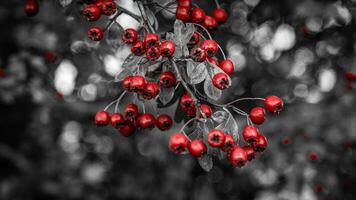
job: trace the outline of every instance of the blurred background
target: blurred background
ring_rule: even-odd
[[[356,81],[350,80],[350,73],[356,77],[356,0],[337,1],[333,0],[225,0],[219,2],[230,14],[229,21],[212,34],[226,51],[227,55],[235,62],[236,70],[233,76],[233,87],[226,91],[220,102],[225,102],[242,97],[263,97],[272,94],[282,97],[287,107],[279,116],[269,116],[267,122],[259,127],[269,140],[269,149],[242,169],[232,168],[228,162],[215,160],[213,169],[209,172],[203,171],[195,159],[190,156],[178,156],[167,150],[168,137],[182,125],[178,123],[170,132],[139,133],[130,138],[125,138],[113,129],[96,127],[93,121],[95,112],[102,109],[119,95],[122,89],[119,83],[111,82],[117,73],[123,70],[121,66],[130,49],[119,41],[122,27],[114,27],[111,35],[99,44],[90,42],[85,35],[91,25],[81,14],[83,0],[40,0],[40,10],[37,16],[30,18],[24,14],[24,0],[5,0],[0,2],[0,154],[0,200],[44,199],[161,199],[178,200],[182,199],[201,200],[281,200],[354,199],[356,194],[356,158],[353,154],[356,138]],[[156,15],[162,26],[170,27],[174,21],[171,12],[164,11]],[[138,26],[138,22],[126,15],[121,15],[117,21],[123,28]],[[213,1],[201,0],[196,2],[209,13],[216,7]],[[137,13],[137,8],[131,0],[117,0],[118,4]],[[257,105],[249,103],[238,106],[248,112],[251,107]],[[107,24],[107,18],[101,18],[95,25]],[[174,108],[168,108],[167,112],[174,116]],[[244,120],[239,120],[240,131]],[[155,1],[164,4],[165,0]]]

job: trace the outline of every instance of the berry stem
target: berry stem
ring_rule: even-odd
[[[226,104],[224,105],[227,106],[228,106],[241,101],[250,100],[254,100],[252,101],[258,100],[265,101],[265,99],[264,98],[260,98],[256,97],[255,98],[251,97],[247,97],[245,98],[241,98],[233,101]]]
[[[219,4],[218,0],[214,0],[217,7],[218,8],[220,8],[220,4]]]
[[[117,18],[119,18],[117,17],[123,13],[123,12],[121,9],[120,11],[116,11],[118,12],[109,20],[109,22],[105,27],[103,31],[105,32],[115,23]],[[117,25],[121,26],[120,24]]]
[[[212,37],[208,30],[203,26],[199,24],[195,23],[189,23],[187,24],[192,24],[199,27],[203,29],[204,31],[208,36],[211,41],[212,39]]]
[[[144,21],[147,27],[151,33],[155,33],[155,31],[151,24],[150,23],[148,19],[147,14],[143,5],[142,1],[137,1],[138,7],[140,11],[142,18]]]
[[[113,101],[107,105],[104,109],[104,111],[108,110],[113,104],[117,102],[117,100],[115,100]]]
[[[116,101],[117,101],[115,107],[115,111],[114,109],[115,113],[119,110],[119,106],[118,108],[120,102],[127,92],[126,91],[122,92],[122,93]]]

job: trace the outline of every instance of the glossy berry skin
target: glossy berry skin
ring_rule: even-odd
[[[136,92],[142,91],[145,87],[146,86],[146,82],[145,77],[138,75],[134,76],[133,76],[131,80],[130,90]]]
[[[159,47],[155,46],[156,47],[151,47],[147,49],[146,53],[146,57],[148,60],[153,61],[159,59],[161,55],[161,52]]]
[[[158,35],[154,33],[150,33],[146,34],[146,35],[144,39],[144,44],[146,48],[147,49],[151,47],[156,47],[160,45],[160,40]]]
[[[208,61],[213,64],[217,66],[219,66],[219,62],[215,57],[212,57],[208,58]],[[226,73],[226,72],[225,71],[225,73]]]
[[[94,41],[100,41],[103,37],[103,30],[99,27],[93,27],[89,29],[88,34],[89,39],[90,39]]]
[[[239,168],[245,165],[248,159],[247,155],[245,151],[242,147],[238,146],[235,146],[231,151],[229,156],[229,160],[231,164],[235,167],[239,167]]]
[[[207,152],[207,148],[203,141],[201,140],[195,139],[197,140],[193,140],[189,143],[188,148],[189,151],[192,156],[196,157],[200,157]]]
[[[199,23],[204,21],[205,19],[206,14],[205,14],[204,10],[201,10],[203,9],[196,7],[198,8],[194,8],[191,12],[191,21],[194,23]]]
[[[116,128],[117,128],[125,124],[125,120],[123,115],[120,113],[115,113],[111,115],[110,118],[111,125]]]
[[[146,51],[145,48],[144,43],[142,41],[138,41],[136,42],[133,44],[132,44],[131,48],[131,52],[136,56],[140,56],[144,55]]]
[[[190,55],[193,61],[194,60],[196,62],[204,62],[206,60],[207,56],[206,51],[203,49],[199,47],[196,47],[192,49]]]
[[[191,47],[197,45],[200,41],[200,35],[196,32],[194,32],[189,42],[188,41],[188,46]]]
[[[208,58],[212,57],[217,53],[218,49],[218,45],[216,41],[214,40],[205,40],[201,43],[200,47],[204,50],[205,50]]]
[[[101,14],[101,10],[98,6],[94,4],[90,4],[85,7],[83,11],[83,15],[85,16],[88,21],[96,21],[100,18]]]
[[[256,144],[255,142],[253,146],[256,152],[262,152],[267,148],[268,144],[267,138],[264,135],[260,134],[257,139]]]
[[[184,94],[181,98],[180,105],[181,109],[186,110],[190,109],[188,108],[193,108],[194,106],[194,102],[190,95],[187,93],[188,94]]]
[[[216,23],[220,23],[221,24],[226,22],[228,18],[228,14],[227,13],[224,9],[220,8],[217,8],[213,10],[212,17],[218,22]]]
[[[176,133],[172,135],[171,134],[169,141],[169,149],[174,152],[174,153],[179,154],[187,150],[189,144],[189,140],[188,139],[184,134],[180,133]]]
[[[109,124],[110,120],[110,116],[108,112],[104,111],[100,111],[96,113],[95,117],[95,121],[96,125],[101,126],[105,126]]]
[[[247,125],[243,130],[243,137],[245,142],[249,144],[253,144],[256,143],[260,135],[259,132],[259,130],[255,127],[251,125]]]
[[[235,67],[233,63],[230,59],[226,59],[228,60],[222,60],[219,64],[218,66],[227,74],[229,75],[233,74],[233,73],[235,69]]]
[[[214,75],[212,81],[214,86],[219,89],[222,90],[223,90],[229,87],[229,85],[230,85],[228,76],[224,73],[219,73]]]
[[[242,148],[244,149],[247,155],[248,162],[249,161],[250,161],[254,159],[256,155],[254,148],[250,146],[243,146]]]
[[[345,78],[349,81],[355,81],[356,79],[356,74],[350,71],[346,71],[348,72],[345,72]]]
[[[265,110],[261,107],[256,107],[252,109],[251,110],[249,116],[249,117],[253,123],[259,125],[264,123],[265,119]]]
[[[139,126],[143,129],[150,129],[154,128],[155,124],[155,117],[150,113],[143,113],[145,114],[141,114],[138,118],[138,120]]]
[[[159,88],[157,84],[158,83],[152,82],[150,82],[146,84],[144,90],[143,88],[142,94],[141,92],[143,98],[149,100],[155,98],[159,93]]]
[[[228,152],[229,151],[236,145],[235,141],[233,137],[233,135],[229,134],[225,134],[225,140],[224,145],[222,149],[224,152]]]
[[[129,75],[130,76],[126,76],[123,81],[122,84],[125,90],[129,92],[132,92],[131,88],[131,84],[133,79],[133,76]]]
[[[216,29],[218,27],[218,23],[217,23],[216,19],[210,16],[206,16],[202,24],[206,29],[211,30]]]
[[[136,104],[133,104],[131,103],[127,105],[124,111],[125,115],[126,118],[135,119],[139,116],[139,112],[138,107]]]
[[[265,108],[268,112],[274,113],[278,113],[282,111],[284,103],[283,102],[279,97],[275,96],[270,96],[266,97],[264,104]]]
[[[187,7],[185,8],[190,8],[191,6],[191,0],[178,0],[178,6]]]
[[[25,6],[24,9],[26,15],[30,17],[32,17],[38,14],[39,8],[39,6],[37,0],[26,0]]]
[[[119,127],[119,130],[120,134],[126,137],[128,137],[134,134],[135,130],[135,129],[131,122],[127,121],[126,121],[124,125]]]
[[[225,133],[223,131],[214,129],[215,130],[211,130],[208,134],[208,142],[210,146],[215,147],[223,147],[225,143]]]
[[[159,78],[159,84],[161,87],[168,88],[174,87],[176,84],[176,77],[174,73],[170,71],[164,71],[166,72],[162,72]]]
[[[162,42],[160,47],[161,55],[164,57],[172,57],[175,51],[176,47],[174,42],[169,40],[167,40]]]
[[[114,0],[104,0],[101,4],[101,9],[104,14],[108,16],[112,15],[116,12],[117,8],[115,2],[112,1]]]
[[[184,22],[189,22],[190,20],[190,9],[186,7],[178,6],[176,12],[176,19],[178,19]]]
[[[206,104],[201,104],[200,107],[201,111],[204,113],[205,117],[210,118],[212,114],[212,110],[210,106]]]
[[[172,126],[173,125],[173,121],[171,117],[170,116],[165,114],[162,114],[158,116],[156,120],[156,124],[157,128],[161,130],[161,131],[165,131],[169,130]]]
[[[135,29],[129,28],[128,30],[127,28],[122,36],[123,43],[124,41],[127,44],[132,44],[136,42],[137,42],[138,38],[138,33]]]

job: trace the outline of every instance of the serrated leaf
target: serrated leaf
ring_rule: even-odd
[[[90,49],[90,48],[86,42],[79,40],[72,42],[71,46],[70,47],[72,53],[76,54],[85,53],[89,51]]]
[[[204,63],[197,63],[193,61],[188,61],[187,64],[187,74],[190,79],[190,83],[193,84],[198,84],[204,81],[208,74],[206,67]]]
[[[134,54],[130,54],[125,60],[123,64],[122,63],[122,67],[128,70],[133,72],[134,70],[135,72],[138,66],[138,62],[140,61],[141,57],[133,55]]]
[[[117,82],[123,81],[124,78],[129,75],[132,75],[132,72],[131,71],[124,68],[124,69],[115,75],[115,77],[114,81]]]
[[[218,89],[214,86],[213,87],[212,79],[208,76],[207,76],[204,83],[204,90],[206,95],[210,98],[214,100],[218,100],[221,96],[222,95],[222,91]]]
[[[124,30],[121,25],[117,23],[113,23],[107,32],[106,40],[107,44],[114,48],[116,48],[121,47],[119,46],[123,44],[123,40],[122,42],[121,37],[124,32]]]
[[[188,45],[187,44],[192,36],[194,31],[195,31],[194,26],[191,24],[185,24],[180,20],[176,20],[174,24],[174,35],[172,39],[172,35],[166,36],[168,37],[174,41],[176,45],[176,50],[174,54],[175,57],[180,57],[189,55],[189,51],[186,45]]]
[[[206,154],[202,155],[201,157],[197,158],[198,162],[202,168],[203,169],[208,172],[212,169],[213,165],[212,157],[210,155]]]
[[[212,116],[212,118],[216,123],[220,124],[226,120],[227,120],[229,116],[227,112],[225,111],[223,111],[219,110],[221,111],[216,111]]]
[[[160,88],[159,99],[163,105],[165,105],[169,103],[173,98],[174,97],[175,89],[174,87],[168,88],[164,88],[162,87]]]
[[[238,125],[235,119],[231,113],[227,111],[228,118],[222,123],[215,128],[223,131],[227,134],[232,134],[234,138],[236,142],[237,141],[239,140],[238,129]]]

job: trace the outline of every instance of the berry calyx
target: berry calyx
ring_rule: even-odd
[[[190,55],[193,61],[194,60],[196,62],[204,62],[206,60],[207,56],[206,51],[203,49],[199,47],[196,47],[192,49]]]
[[[213,10],[212,17],[220,24],[224,23],[226,22],[228,18],[228,14],[227,13],[224,9],[220,8],[217,8]]]
[[[136,104],[133,104],[131,103],[127,105],[124,111],[125,115],[126,118],[135,119],[139,116],[139,112],[138,107]]]
[[[223,131],[214,129],[215,130],[211,130],[208,134],[208,142],[210,146],[215,147],[223,147],[225,142],[225,133]]]
[[[249,144],[255,144],[258,140],[260,135],[258,129],[255,127],[251,125],[247,125],[243,130],[243,137],[245,142]]]
[[[254,148],[250,146],[245,146],[241,147],[243,148],[247,155],[248,162],[249,161],[250,161],[254,159],[256,155]]]
[[[187,150],[189,143],[189,141],[187,137],[182,133],[176,133],[172,135],[171,134],[169,141],[169,145],[168,145],[170,150],[177,154],[179,154]]]
[[[181,97],[180,105],[181,109],[186,110],[190,109],[194,107],[194,102],[191,96],[187,93],[185,94]]]
[[[157,34],[153,33],[150,33],[146,34],[146,35],[144,39],[144,44],[147,49],[151,47],[155,47],[159,46],[160,42],[159,36]]]
[[[229,79],[227,75],[224,73],[219,73],[214,75],[212,81],[214,86],[219,89],[222,90],[227,89],[230,85]]]
[[[262,152],[267,148],[268,144],[267,138],[264,135],[260,134],[257,139],[257,140],[253,145],[254,148],[256,152]]]
[[[230,134],[226,134],[225,136],[225,140],[224,145],[222,149],[224,152],[228,152],[229,151],[236,145],[235,141],[233,137],[234,136]]]
[[[189,22],[190,20],[190,8],[181,6],[178,6],[176,12],[176,19],[178,19],[184,22]]]
[[[123,115],[120,113],[115,113],[111,115],[110,118],[111,125],[116,128],[117,128],[125,124],[125,120]]]
[[[174,87],[176,84],[176,77],[174,73],[170,71],[164,71],[166,72],[162,72],[159,78],[159,84],[161,87],[168,88]]]
[[[165,40],[167,41],[162,42],[160,47],[161,55],[164,57],[169,57],[173,56],[173,55],[175,51],[176,47],[174,42],[169,40]]]
[[[205,50],[208,58],[213,57],[215,55],[218,50],[218,45],[216,41],[214,40],[205,40],[201,43],[200,47],[204,50]]]
[[[282,111],[283,109],[283,105],[284,105],[283,101],[278,97],[276,96],[270,96],[266,97],[266,98],[264,102],[264,105],[266,110],[272,113],[278,113]]]
[[[145,99],[149,100],[154,98],[158,95],[159,91],[159,87],[158,87],[157,83],[153,82],[148,82],[150,83],[147,83],[142,91],[142,93],[141,93],[144,99]]]
[[[83,11],[83,15],[85,16],[88,21],[96,21],[100,18],[101,14],[101,10],[98,6],[94,4],[90,4],[85,7]]]
[[[101,9],[104,14],[108,16],[112,15],[116,12],[117,8],[115,2],[114,4],[113,0],[104,0],[101,4]]]
[[[218,66],[227,74],[229,75],[233,74],[233,73],[235,69],[233,62],[229,59],[225,60],[222,60],[219,64]]]
[[[247,155],[245,151],[242,147],[238,146],[234,146],[229,155],[229,160],[231,164],[235,167],[239,167],[239,168],[245,165],[248,159]]]
[[[197,7],[195,8],[191,11],[191,21],[194,23],[199,23],[204,21],[205,19],[206,14],[205,13],[203,9]]]
[[[265,119],[265,110],[261,107],[256,107],[252,109],[251,110],[249,116],[249,117],[253,123],[259,125],[264,123]]]
[[[147,49],[146,54],[146,58],[151,61],[152,61],[156,60],[160,58],[161,54],[160,48],[156,46],[152,47],[151,47]]]
[[[103,30],[99,27],[93,27],[89,29],[88,34],[89,39],[91,39],[93,41],[100,41],[103,37]]]
[[[189,117],[195,117],[197,112],[197,110],[195,106],[192,107],[187,109],[186,111],[186,115]]]
[[[122,36],[122,39],[124,43],[128,44],[132,44],[136,42],[137,42],[138,38],[138,33],[135,29],[129,28],[128,30],[127,28]]]
[[[201,104],[200,107],[201,110],[207,118],[210,118],[212,114],[212,110],[210,106],[206,104]]]
[[[210,16],[206,16],[202,24],[206,29],[212,30],[217,28],[218,27],[218,23],[215,18],[214,18]]]
[[[170,116],[165,114],[162,114],[158,116],[156,120],[156,124],[157,128],[161,130],[161,131],[165,131],[169,130],[172,126],[173,125],[173,121],[171,117]]]
[[[192,156],[196,157],[200,157],[207,152],[207,148],[203,141],[198,139],[194,140],[193,140],[189,143],[188,148],[189,151]]]
[[[145,48],[144,43],[142,41],[138,41],[136,42],[133,44],[132,44],[131,48],[131,52],[136,56],[140,56],[144,55],[146,51]]]
[[[120,134],[126,137],[128,137],[134,134],[135,130],[135,129],[131,122],[130,121],[126,121],[124,125],[119,127],[119,130]]]
[[[110,116],[108,112],[106,111],[100,111],[96,113],[95,117],[95,121],[96,125],[101,126],[105,126],[109,124],[110,120]]]
[[[155,123],[155,119],[153,115],[150,113],[143,113],[145,114],[141,114],[138,118],[138,122],[139,126],[143,129],[150,129],[154,128]]]

